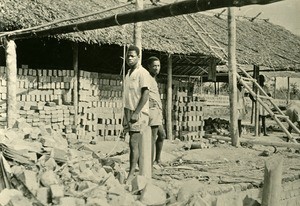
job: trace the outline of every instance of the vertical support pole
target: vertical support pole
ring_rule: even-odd
[[[134,23],[134,43],[140,50],[140,62],[141,64],[142,56],[142,22],[136,22],[138,23]],[[135,5],[136,10],[140,10],[143,9],[143,0],[136,0]]]
[[[172,127],[172,55],[170,54],[169,53],[167,63],[168,61],[167,69],[168,67],[167,76],[167,106],[166,121],[167,135],[167,139],[172,140],[173,138],[172,132],[173,134]]]
[[[230,127],[231,141],[233,146],[238,146],[239,144],[238,134],[237,103],[237,79],[236,58],[236,29],[235,12],[235,8],[233,7],[229,7],[228,10],[228,55],[229,77],[230,109],[230,123],[231,121]]]
[[[200,82],[200,94],[203,94],[203,84],[202,86],[203,82],[203,77],[201,75]]]
[[[5,42],[6,48],[6,57],[7,77],[7,126],[8,128],[12,128],[14,124],[18,117],[17,104],[17,63],[16,46],[14,41],[12,40],[8,40]]]
[[[274,85],[273,98],[276,99],[276,88],[277,78],[275,77],[274,81]]]
[[[266,162],[265,167],[264,176],[264,180],[262,198],[262,206],[280,206],[281,204],[280,200],[282,185],[281,186],[282,178],[282,168],[283,158],[278,156],[274,156]]]
[[[291,103],[290,102],[290,77],[287,77],[287,104]]]
[[[255,111],[254,109],[255,115],[254,114],[255,120],[254,118],[255,126],[255,135],[256,137],[260,135],[260,127],[259,122],[260,124],[259,117],[259,111],[260,113],[259,109],[260,105],[258,101],[256,101],[254,105],[255,105]],[[254,66],[254,76],[258,83],[259,83],[259,66],[255,65]],[[256,94],[257,97],[259,94],[259,90],[255,84],[254,86],[254,90]]]
[[[78,45],[77,43],[73,43],[72,45],[73,57],[73,68],[74,72],[73,83],[73,103],[75,112],[74,119],[76,130],[76,134],[78,139],[78,124],[79,126],[78,117],[78,84],[79,78],[78,72],[79,74],[78,65]]]
[[[145,127],[147,128],[142,129],[142,136],[140,154],[140,175],[141,175],[150,179],[152,178],[152,165],[151,160],[152,162],[151,147],[151,130],[149,126]],[[140,58],[139,60],[141,64],[142,56],[142,22],[136,22],[138,23],[134,23],[134,43],[140,50]],[[143,0],[136,0],[135,7],[136,5],[136,10],[140,10],[143,9]]]

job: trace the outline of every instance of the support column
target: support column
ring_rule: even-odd
[[[258,101],[257,100],[254,104],[255,107],[254,112],[255,116],[254,114],[255,120],[254,118],[255,131],[255,135],[257,138],[260,134],[260,127],[259,112],[260,112],[259,109],[260,105]],[[259,84],[259,66],[255,65],[254,66],[254,77],[257,81]],[[254,91],[257,97],[259,94],[259,90],[255,84],[254,87]]]
[[[173,139],[172,120],[172,56],[170,53],[168,56],[167,64],[168,62],[167,69],[168,67],[167,76],[167,104],[166,123],[167,135],[167,139],[171,140]]]
[[[233,146],[239,146],[239,140],[238,135],[239,137],[238,128],[237,107],[237,79],[236,58],[236,31],[235,12],[235,8],[229,6],[228,11],[228,60],[229,74],[229,78],[230,110],[230,129],[231,141]]]
[[[142,22],[136,22],[138,23],[134,23],[134,43],[140,50],[140,62],[141,64],[142,56]],[[135,5],[135,9],[138,10],[142,10],[143,8],[143,0],[136,0]]]
[[[262,198],[262,206],[278,206],[282,205],[280,201],[282,186],[281,181],[282,183],[282,170],[283,158],[279,156],[274,156],[266,162],[265,166],[264,175],[264,180]]]
[[[7,40],[5,46],[6,44],[6,53],[7,81],[7,126],[8,128],[12,128],[15,122],[18,117],[17,104],[17,63],[16,46],[14,41],[12,40]]]
[[[277,78],[275,76],[274,83],[274,87],[273,98],[276,99],[276,88]]]
[[[73,102],[75,113],[74,118],[76,129],[77,140],[79,138],[78,135],[78,124],[79,126],[78,117],[78,101],[79,103],[78,96],[78,83],[79,79],[78,61],[78,45],[77,43],[73,43],[72,47],[73,55],[73,69],[74,73],[73,82]]]
[[[290,77],[287,77],[287,104],[291,103],[290,102]]]

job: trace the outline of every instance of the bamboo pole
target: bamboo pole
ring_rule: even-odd
[[[255,115],[254,114],[255,120],[254,118],[255,131],[255,135],[256,137],[260,135],[259,114],[260,110],[259,112],[259,106],[260,106],[258,101],[256,101],[254,105],[255,105],[254,113]],[[254,76],[258,83],[259,79],[259,66],[254,65],[254,72],[255,72]],[[254,86],[254,90],[257,97],[259,94],[259,90],[257,86],[255,84]]]
[[[274,87],[273,98],[276,99],[276,88],[277,78],[275,76],[274,83]]]
[[[287,77],[287,104],[291,103],[290,102],[290,77]]]
[[[152,152],[151,151],[151,145],[150,147],[148,146],[152,144],[151,141],[151,130],[149,126],[147,126],[147,127],[143,129],[141,143],[140,156],[139,160],[140,162],[140,175],[144,176],[151,179],[152,175],[152,165],[151,160],[152,162],[151,156]],[[142,22],[138,22],[134,24],[134,31],[133,36],[134,40],[134,44],[139,48],[140,52],[140,57],[139,61],[141,65],[142,55]],[[135,5],[136,12],[143,9],[143,0],[136,0]]]
[[[237,125],[238,120],[237,117],[237,78],[236,73],[237,75],[236,62],[236,31],[235,12],[235,8],[229,7],[228,10],[228,59],[229,75],[230,107],[230,132],[232,141],[231,141],[233,146],[238,146],[239,144],[238,123]]]
[[[169,4],[150,8],[137,11],[120,13],[118,14],[100,19],[77,23],[39,30],[28,31],[20,33],[10,34],[12,33],[7,34],[7,37],[14,39],[18,39],[60,34],[97,29],[126,24],[151,20],[180,15],[221,8],[226,7],[240,7],[255,4],[260,4],[262,5],[277,2],[283,0],[242,0],[238,1],[234,0],[223,1],[219,0],[211,0],[208,4],[207,0],[187,0]]]
[[[172,56],[170,53],[168,56],[167,63],[168,61],[167,69],[168,67],[167,75],[168,73],[167,80],[167,106],[166,121],[167,135],[167,139],[171,140],[173,139],[172,122]]]
[[[79,78],[78,72],[79,74],[78,65],[78,43],[73,43],[72,47],[73,55],[73,69],[74,73],[73,82],[73,103],[75,112],[74,119],[76,130],[77,139],[79,138],[78,135],[78,127],[79,123],[78,118],[78,84]]]
[[[134,43],[140,50],[140,62],[141,64],[142,56],[142,22],[138,22],[134,23]],[[143,0],[136,0],[136,1],[135,5],[136,11],[144,9],[143,8]]]
[[[12,128],[16,121],[18,117],[17,104],[17,61],[16,46],[14,40],[10,40],[5,42],[6,49],[6,53],[7,81],[7,126],[8,128]]]
[[[282,187],[281,183],[282,181],[282,168],[283,158],[279,156],[274,156],[266,162],[265,166],[264,177],[264,181],[262,197],[262,206],[280,206],[281,204],[280,200]]]

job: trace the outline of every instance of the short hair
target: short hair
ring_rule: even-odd
[[[156,57],[156,56],[152,56],[148,58],[147,63],[148,67],[150,65],[155,61],[160,61],[159,58]]]
[[[140,53],[140,50],[137,46],[133,45],[130,45],[128,48],[127,52],[131,51],[135,51],[139,57]]]

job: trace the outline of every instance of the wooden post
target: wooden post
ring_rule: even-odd
[[[291,103],[290,102],[290,77],[287,77],[287,104]]]
[[[203,92],[203,84],[202,86],[203,82],[203,77],[201,75],[200,82],[200,93],[202,96]]]
[[[280,200],[282,187],[281,183],[282,181],[282,166],[283,158],[278,156],[274,156],[266,162],[265,167],[264,176],[264,180],[262,198],[262,206],[280,206],[281,204]]]
[[[275,76],[274,83],[274,87],[273,98],[276,99],[276,88],[277,78]]]
[[[74,119],[76,130],[77,140],[78,138],[78,124],[79,126],[78,117],[78,85],[79,77],[78,72],[79,74],[78,65],[78,43],[73,43],[72,47],[73,55],[73,69],[74,73],[73,82],[73,104],[75,112]]]
[[[8,40],[5,42],[6,48],[6,53],[7,81],[7,126],[8,128],[12,128],[16,121],[18,117],[17,104],[17,63],[16,46],[14,41],[12,40]]]
[[[144,176],[151,179],[152,175],[152,165],[151,160],[152,162],[151,153],[152,155],[151,146],[148,146],[152,144],[151,141],[151,130],[149,126],[148,126],[142,129],[142,136],[140,152],[140,159],[139,157],[140,165],[140,175]],[[140,50],[140,57],[139,62],[141,65],[142,55],[142,22],[138,22],[134,24],[134,43]],[[136,0],[135,7],[136,7],[136,11],[138,10],[142,10],[143,8],[143,0]]]
[[[229,78],[230,110],[230,132],[232,141],[231,141],[233,146],[237,146],[239,145],[239,141],[238,137],[239,135],[238,131],[237,108],[237,79],[236,58],[236,54],[235,56],[236,48],[236,31],[235,12],[235,8],[229,6],[228,11],[228,60],[229,74]]]
[[[260,105],[258,101],[256,101],[254,105],[255,105],[254,113],[255,115],[254,114],[255,120],[254,118],[255,130],[255,135],[256,137],[260,135],[260,127],[259,122],[260,124],[259,117],[259,111],[260,113],[259,109]],[[257,81],[259,81],[259,66],[254,65],[254,76]],[[259,94],[259,90],[255,84],[254,86],[254,90],[256,94],[257,97]]]
[[[136,22],[138,23],[134,23],[134,43],[140,50],[140,62],[141,64],[142,56],[142,22]],[[143,8],[143,0],[136,0],[135,6],[136,8],[136,10],[142,10]]]
[[[167,63],[168,61],[167,69],[168,67],[167,76],[167,106],[166,121],[167,135],[167,139],[172,140],[173,138],[172,120],[172,55],[170,54],[169,53]]]

